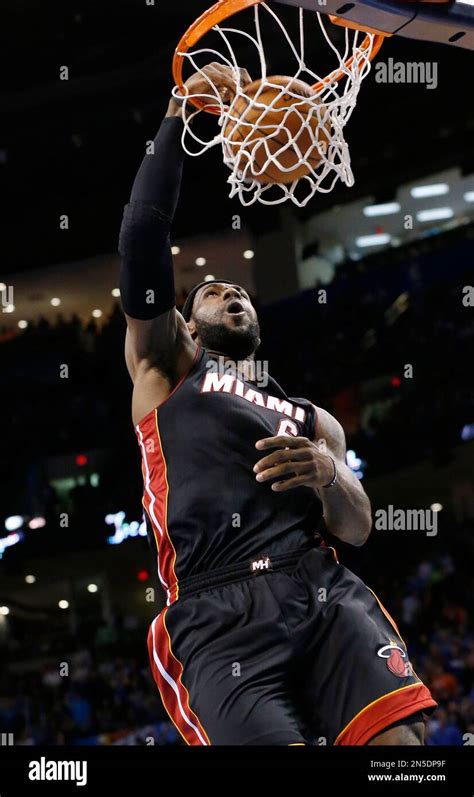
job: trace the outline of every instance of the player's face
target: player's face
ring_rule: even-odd
[[[192,317],[199,341],[204,348],[219,351],[235,359],[242,359],[254,353],[260,343],[258,319],[254,308],[246,291],[238,285],[232,285],[224,283],[212,283],[208,286],[203,286],[196,296],[194,301]]]
[[[256,314],[247,292],[238,285],[231,285],[224,283],[212,283],[208,286],[203,286],[194,300],[193,315],[211,323],[214,321],[227,324],[231,329],[247,325],[251,319],[256,320]]]

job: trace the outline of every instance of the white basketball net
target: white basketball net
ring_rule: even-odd
[[[224,161],[231,173],[227,181],[230,185],[229,198],[237,195],[243,205],[248,206],[257,201],[269,205],[278,204],[289,199],[300,207],[305,206],[316,192],[329,193],[339,179],[350,188],[354,183],[348,146],[342,134],[355,106],[361,82],[371,69],[370,56],[375,37],[370,34],[370,48],[360,48],[366,33],[345,29],[344,51],[340,53],[328,35],[322,15],[316,12],[307,12],[317,19],[325,40],[337,58],[337,66],[327,79],[311,70],[305,63],[303,9],[298,9],[298,48],[294,45],[284,25],[271,8],[263,3],[254,7],[255,37],[242,30],[215,25],[212,29],[220,34],[228,52],[228,56],[208,47],[182,53],[190,62],[194,70],[204,74],[195,61],[196,55],[209,54],[209,61],[218,59],[232,68],[236,83],[236,93],[229,106],[222,101],[217,86],[206,76],[215,91],[204,94],[186,94],[183,103],[184,128],[182,138],[183,149],[191,156],[199,156],[212,147],[221,145]],[[260,8],[270,14],[278,24],[297,63],[297,71],[291,80],[300,79],[310,84],[325,81],[309,100],[294,91],[290,85],[278,86],[268,80],[260,21]],[[229,33],[238,34],[253,42],[258,51],[262,83],[254,96],[247,95],[241,83],[239,65],[228,37]],[[192,97],[209,100],[209,105],[220,107],[220,117],[215,116],[221,131],[209,141],[201,139],[190,122],[202,111],[189,102]],[[282,157],[289,147],[295,148],[300,164],[305,163],[309,172],[291,182],[292,167],[285,167]],[[277,125],[273,122],[265,126],[265,114],[271,111],[283,94],[291,96],[295,102],[289,102]],[[290,177],[284,183],[265,184],[254,177],[265,173],[271,163]],[[294,137],[284,121],[291,114],[298,114],[309,135],[304,135],[305,151],[300,150],[301,130]],[[244,98],[246,106],[259,112],[259,134],[255,137],[255,125],[246,120],[247,112],[241,116],[233,111],[240,98]],[[271,86],[279,89],[269,104],[259,102],[259,95]],[[271,138],[283,143],[278,147],[268,145]],[[179,87],[172,89],[173,96],[182,97]],[[340,70],[344,76],[338,81],[331,79]],[[188,147],[189,138],[194,139],[193,150]],[[353,59],[348,68],[345,63],[352,55]],[[313,79],[303,78],[303,73]],[[298,184],[298,196],[294,193]]]

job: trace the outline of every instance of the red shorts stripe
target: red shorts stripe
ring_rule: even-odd
[[[190,707],[188,691],[182,682],[183,667],[171,650],[171,642],[165,620],[167,609],[166,607],[153,622],[150,627],[148,635],[148,648],[152,672],[162,699],[163,704],[171,720],[187,744],[195,746],[206,746],[211,744],[210,740],[198,718]]]
[[[373,737],[393,723],[414,713],[437,705],[426,686],[420,682],[406,686],[384,695],[371,703],[359,712],[338,735],[334,743],[336,745],[364,745]]]

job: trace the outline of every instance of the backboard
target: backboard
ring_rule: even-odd
[[[343,0],[273,0],[278,4],[301,7],[323,14],[332,15],[359,25],[364,29],[375,29],[381,32],[416,40],[424,40],[474,50],[474,0],[437,0],[437,2],[415,2],[408,0],[357,0],[348,3]]]

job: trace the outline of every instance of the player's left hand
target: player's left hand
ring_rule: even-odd
[[[258,440],[255,445],[257,449],[262,450],[273,448],[279,449],[262,458],[253,468],[257,481],[264,482],[281,476],[283,480],[276,482],[270,486],[275,491],[283,491],[300,486],[308,486],[316,489],[330,483],[333,478],[334,470],[333,462],[330,456],[319,449],[315,443],[305,437],[282,435]]]

